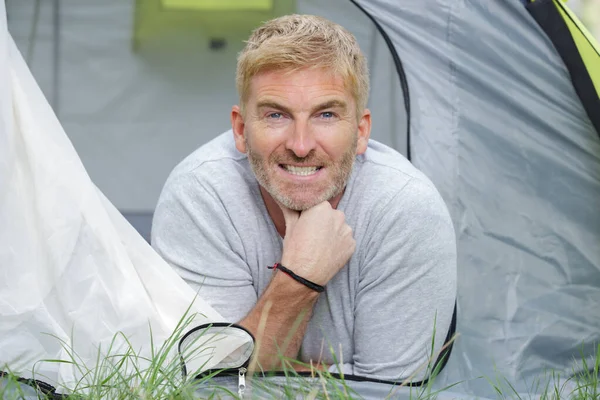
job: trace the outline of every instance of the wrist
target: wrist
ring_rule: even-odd
[[[291,278],[281,271],[275,270],[268,288],[270,290],[280,294],[283,298],[282,300],[289,304],[290,302],[297,304],[311,303],[317,300],[320,294],[320,293],[311,289]]]
[[[325,286],[328,282],[322,282],[319,278],[318,267],[316,265],[320,263],[307,257],[293,257],[295,256],[286,257],[286,254],[284,253],[279,263],[296,274],[319,285]]]
[[[298,283],[318,293],[325,291],[325,287],[310,280],[302,276],[297,274],[292,270],[288,268],[280,263],[276,263],[272,266],[268,266],[267,268],[275,270],[285,274]]]

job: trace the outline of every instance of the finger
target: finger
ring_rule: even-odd
[[[353,237],[353,232],[352,228],[348,225],[345,225],[344,230],[344,235],[346,236]]]
[[[338,228],[341,229],[346,225],[347,225],[345,215],[342,211],[338,210],[333,210],[334,215],[333,213],[335,223]]]
[[[300,212],[298,211],[292,210],[282,205],[279,205],[282,211],[285,221],[286,226],[286,230],[291,230],[299,218],[300,216]]]

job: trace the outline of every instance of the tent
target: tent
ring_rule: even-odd
[[[451,211],[458,239],[459,261],[458,336],[447,364],[434,384],[439,388],[458,382],[451,390],[451,396],[496,397],[490,380],[519,393],[534,394],[552,370],[565,379],[597,361],[600,338],[600,153],[599,53],[597,44],[560,0],[457,1],[453,0],[330,0],[296,0],[293,4],[296,12],[322,15],[344,25],[355,34],[368,57],[372,74],[371,108],[374,120],[373,137],[400,150],[436,184]],[[185,24],[185,29],[165,26],[160,35],[138,35],[136,14],[145,4],[143,0],[131,4],[120,1],[46,2],[37,10],[38,31],[28,24],[36,14],[34,3],[7,1],[8,27],[29,62],[30,67],[93,180],[116,206],[145,234],[156,197],[170,169],[191,150],[227,129],[229,106],[237,101],[233,82],[235,53],[241,49],[241,32],[204,31],[201,26]],[[365,396],[379,397],[387,384],[362,382],[355,383]],[[176,18],[195,18],[191,8],[175,10],[156,0],[158,14],[184,13]],[[46,42],[30,40],[44,31]]]
[[[148,368],[148,360],[160,352],[167,362],[193,373],[245,364],[252,353],[255,339],[240,326],[222,326],[223,318],[197,295],[152,249],[91,181],[55,115],[40,90],[6,29],[6,20],[2,17],[0,24],[0,72],[2,87],[0,98],[0,266],[0,378],[10,372],[26,382],[32,378],[42,383],[34,385],[48,394],[73,390],[75,386],[89,383],[99,359],[129,354],[124,360],[131,361],[121,370],[125,375]],[[161,350],[169,340],[179,344]],[[0,13],[4,16],[4,3],[0,3]]]

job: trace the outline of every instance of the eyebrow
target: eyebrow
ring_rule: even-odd
[[[347,103],[340,100],[335,99],[327,101],[316,106],[311,110],[311,114],[312,114],[318,111],[333,108],[340,108],[344,111],[348,110],[347,109]],[[257,109],[266,108],[271,108],[275,109],[280,110],[288,114],[292,114],[291,110],[285,106],[274,101],[267,100],[257,102]]]
[[[311,110],[311,114],[321,110],[335,108],[339,108],[343,111],[347,110],[347,103],[343,101],[334,99],[318,105]]]
[[[259,101],[256,106],[258,110],[262,108],[272,108],[283,111],[284,112],[291,115],[291,111],[286,107],[274,101],[266,100],[264,101]]]

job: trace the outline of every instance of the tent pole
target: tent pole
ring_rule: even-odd
[[[41,0],[36,0],[34,6],[34,12],[31,24],[32,23],[29,36],[27,52],[26,57],[26,61],[29,67],[31,68],[37,36],[38,27],[39,23],[39,18],[40,12]]]
[[[53,79],[52,102],[52,106],[57,118],[59,114],[59,81],[60,73],[59,75],[60,62],[59,58],[60,54],[60,0],[54,0],[53,7],[53,35],[54,39],[53,48]]]
[[[401,60],[393,43],[387,33],[375,18],[355,0],[349,0],[358,8],[374,23],[378,31],[380,32],[390,51],[393,59],[403,92],[405,109],[407,117],[406,130],[406,143],[407,141],[406,155],[407,159],[411,161],[411,139],[410,141],[411,125],[410,100],[408,83],[405,71]]]

